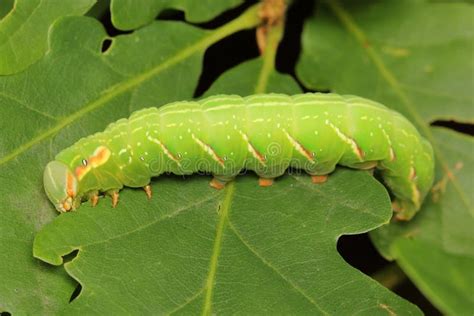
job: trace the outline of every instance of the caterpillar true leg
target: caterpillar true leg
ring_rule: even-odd
[[[312,183],[317,184],[319,184],[323,183],[327,181],[328,175],[313,175],[311,176],[312,182]]]
[[[118,190],[111,190],[106,193],[109,194],[111,196],[112,200],[112,206],[114,209],[117,205],[119,200],[119,194]]]
[[[271,178],[259,178],[259,186],[264,187],[268,187],[272,185],[273,185],[274,180]]]
[[[151,199],[152,195],[152,190],[150,185],[149,184],[143,187],[143,189],[144,189],[148,199]]]
[[[96,194],[92,194],[91,199],[91,204],[94,208],[98,203],[99,199],[99,197],[98,193],[94,193]]]

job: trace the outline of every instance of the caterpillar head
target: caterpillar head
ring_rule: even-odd
[[[49,199],[55,206],[59,212],[67,212],[75,209],[78,205],[81,199],[77,198],[78,182],[76,178],[67,165],[58,161],[50,161],[45,169],[43,177],[45,191]]]

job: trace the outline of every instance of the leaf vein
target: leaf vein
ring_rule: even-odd
[[[230,220],[228,220],[228,225],[230,229],[248,250],[266,266],[274,272],[282,279],[287,283],[301,295],[309,302],[316,307],[319,311],[325,315],[329,315],[329,313],[322,309],[314,299],[310,296],[302,289],[275,267],[267,260],[252,247],[243,237],[237,230]]]

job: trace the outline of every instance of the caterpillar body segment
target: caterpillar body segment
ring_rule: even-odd
[[[105,131],[82,139],[57,155],[54,161],[49,163],[44,174],[45,188],[49,198],[61,212],[77,208],[82,200],[92,199],[95,204],[97,192],[110,192],[115,205],[118,201],[118,192],[124,186],[145,188],[147,196],[151,197],[150,179],[166,172],[183,175],[206,171],[215,175],[211,185],[216,188],[221,188],[244,169],[252,170],[261,178],[260,185],[268,186],[289,167],[302,169],[312,176],[313,183],[322,183],[338,164],[357,169],[379,168],[382,178],[394,196],[398,218],[410,219],[419,208],[433,181],[434,163],[431,146],[403,116],[375,102],[355,96],[331,94],[309,93],[290,96],[279,94],[262,94],[243,97],[232,95],[217,95],[198,101],[177,102],[158,108],[148,108],[133,113],[129,119],[122,119],[109,125]]]

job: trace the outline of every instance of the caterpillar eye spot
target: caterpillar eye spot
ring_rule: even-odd
[[[85,159],[82,160],[82,165],[85,166],[89,165],[88,164],[88,161]]]

